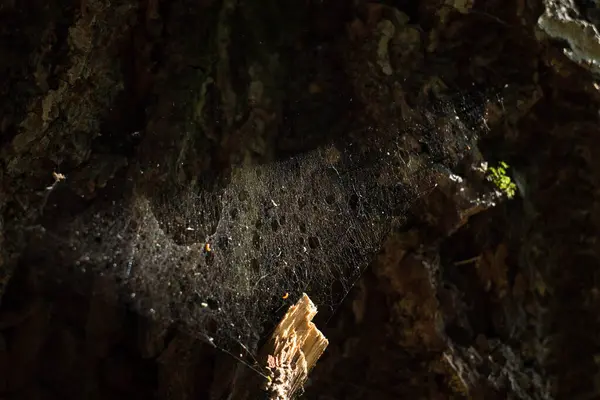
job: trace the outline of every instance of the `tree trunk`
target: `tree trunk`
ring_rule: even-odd
[[[330,344],[304,386],[305,398],[368,399],[429,398],[598,398],[598,247],[595,239],[600,223],[595,210],[600,174],[596,166],[599,89],[596,79],[600,57],[597,6],[567,0],[464,2],[355,1],[123,0],[112,2],[90,0],[67,4],[0,1],[0,398],[223,398],[231,393],[238,365],[264,369],[246,341],[227,347],[212,342],[222,328],[218,323],[199,335],[190,316],[236,309],[243,287],[220,287],[217,280],[204,279],[224,294],[219,300],[199,298],[196,311],[173,318],[151,318],[162,310],[121,307],[120,281],[107,277],[109,266],[93,260],[91,280],[70,279],[82,265],[70,261],[74,236],[82,234],[90,247],[112,259],[123,248],[107,247],[112,225],[128,224],[120,209],[148,198],[148,208],[138,208],[128,229],[146,217],[142,210],[155,210],[156,230],[209,267],[220,247],[186,223],[190,214],[169,211],[186,204],[183,194],[240,181],[252,189],[246,170],[274,171],[273,165],[286,165],[292,184],[301,184],[312,164],[288,160],[325,160],[332,178],[316,167],[311,179],[332,179],[339,173],[359,224],[361,198],[386,194],[385,217],[374,218],[381,206],[372,202],[366,212],[375,227],[361,245],[379,251],[342,289],[328,284],[343,301],[331,300],[332,316],[320,327]],[[269,309],[271,321],[304,290],[304,275],[283,273],[244,306]],[[322,208],[298,219],[327,225],[328,184],[313,189],[324,198]],[[323,254],[335,253],[345,223],[338,223]],[[204,208],[242,212],[207,198]],[[258,346],[273,325],[249,327],[263,333],[251,343]],[[311,235],[299,249],[322,246]],[[352,265],[358,251],[336,259]],[[296,284],[289,294],[279,279]],[[310,273],[315,263],[294,270]],[[246,322],[242,311],[234,332]],[[406,200],[394,191],[401,183]],[[251,285],[265,284],[252,274]]]

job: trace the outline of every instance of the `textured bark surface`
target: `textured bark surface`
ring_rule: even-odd
[[[90,207],[126,194],[133,180],[138,188],[168,192],[176,185],[189,185],[204,170],[223,170],[235,163],[265,162],[309,150],[351,132],[356,125],[394,126],[397,116],[389,107],[400,91],[407,100],[406,113],[417,110],[425,92],[464,90],[475,82],[478,88],[503,88],[504,117],[477,146],[486,160],[509,162],[520,191],[516,199],[488,209],[470,209],[446,179],[414,207],[410,228],[390,235],[379,255],[323,331],[330,344],[311,375],[304,398],[325,399],[471,398],[500,399],[598,398],[600,394],[599,355],[600,301],[598,259],[600,164],[598,128],[600,93],[594,76],[598,7],[583,1],[422,1],[388,1],[386,5],[344,1],[128,0],[56,4],[42,0],[23,2],[0,0],[0,398],[15,399],[222,398],[228,391],[237,363],[204,342],[138,316],[85,291],[48,290],[29,273],[44,261],[29,257],[28,236],[38,227],[65,224]]]

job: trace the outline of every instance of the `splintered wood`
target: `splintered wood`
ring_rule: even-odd
[[[290,400],[297,391],[303,386],[310,372],[328,345],[328,341],[315,325],[312,320],[317,313],[317,309],[308,296],[304,293],[297,303],[289,308],[287,313],[275,329],[272,336],[259,353],[259,360],[267,372],[267,379],[260,386],[260,391],[266,392],[266,398],[273,400]],[[249,396],[256,395],[250,386],[240,393],[229,398],[241,399],[258,398]]]
[[[276,328],[270,341],[263,349],[267,356],[267,369],[270,373],[266,388],[270,399],[287,400],[301,388],[311,370],[328,345],[328,341],[311,321],[317,313],[317,309],[307,295],[303,294],[297,304],[291,307]]]

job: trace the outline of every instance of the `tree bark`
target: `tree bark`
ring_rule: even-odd
[[[0,397],[122,398],[207,398],[231,391],[236,363],[207,343],[166,324],[141,317],[89,293],[101,283],[83,287],[52,286],[39,278],[39,271],[61,271],[64,266],[43,252],[57,243],[44,234],[78,220],[83,214],[141,193],[172,199],[180,189],[201,187],[208,172],[226,172],[234,165],[265,164],[350,138],[356,143],[372,143],[401,130],[399,121],[411,121],[413,153],[442,160],[429,176],[436,185],[419,187],[420,196],[403,226],[388,236],[381,251],[323,330],[330,344],[305,386],[307,398],[387,399],[452,397],[541,399],[598,397],[598,296],[597,196],[600,179],[598,135],[598,7],[591,3],[561,0],[464,2],[430,0],[422,2],[274,1],[203,0],[87,1],[59,5],[41,0],[28,2],[0,1]],[[514,200],[473,201],[494,186],[481,171],[467,166],[486,160],[493,169],[507,162],[509,176],[517,188]],[[487,126],[487,133],[477,141],[463,138],[446,119],[458,115],[478,115],[478,129]],[[476,94],[450,98],[457,115],[439,107],[439,99],[469,91]],[[429,144],[425,124],[440,137],[437,147]],[[499,93],[500,102],[489,101],[488,92]],[[465,148],[469,149],[468,161],[457,162]]]

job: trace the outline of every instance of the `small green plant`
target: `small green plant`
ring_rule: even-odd
[[[517,188],[515,184],[511,179],[506,173],[507,169],[510,168],[505,162],[500,162],[498,167],[490,167],[488,170],[488,174],[487,179],[491,182],[503,193],[510,199],[512,199],[516,193]]]

